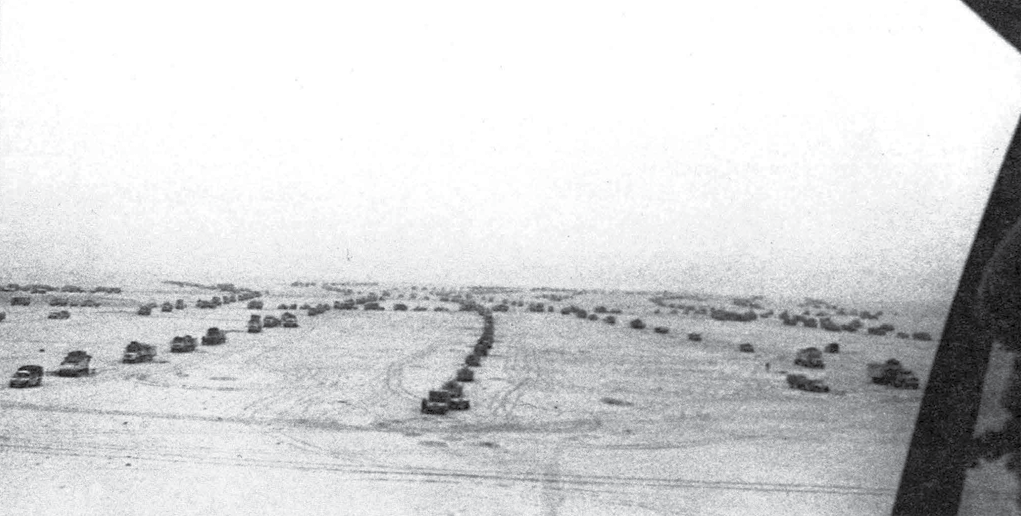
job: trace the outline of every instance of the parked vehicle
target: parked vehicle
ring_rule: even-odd
[[[811,379],[802,374],[788,374],[786,380],[790,388],[792,388],[809,392],[818,392],[822,393],[831,391],[830,389],[822,380],[816,379]]]
[[[421,412],[424,414],[436,414],[441,415],[446,414],[449,409],[449,405],[451,397],[451,392],[444,390],[429,390],[428,397],[421,400]]]
[[[126,347],[122,359],[122,363],[136,363],[150,361],[156,356],[156,347],[152,345],[140,343],[136,341],[131,341]]]
[[[817,348],[813,347],[809,347],[798,351],[798,352],[793,364],[809,368],[823,368],[825,367],[822,356],[822,352]]]
[[[911,370],[905,369],[897,359],[890,359],[883,363],[867,363],[867,372],[872,382],[881,385],[889,385],[895,388],[902,389],[918,389],[920,382],[916,375]]]
[[[177,299],[174,308],[177,310],[182,310],[186,308],[185,301],[182,299]]]
[[[8,383],[11,388],[22,388],[36,386],[40,386],[44,372],[42,366],[36,365],[25,365],[18,368]]]
[[[262,330],[262,324],[260,315],[253,314],[247,324],[247,329],[248,333],[260,333]]]
[[[277,327],[281,325],[281,320],[274,316],[267,316],[263,318],[263,328],[270,328]]]
[[[294,328],[298,327],[297,318],[295,315],[289,312],[285,312],[281,317],[282,325],[285,328]]]
[[[216,327],[212,327],[207,330],[206,335],[202,337],[201,345],[218,345],[226,343],[227,338],[225,333]]]
[[[739,351],[745,353],[753,353],[755,352],[754,347],[751,343],[743,343],[739,345]]]
[[[470,402],[465,396],[464,398],[463,386],[455,380],[451,380],[444,383],[442,389],[450,392],[451,397],[448,403],[449,410],[466,410],[470,409]]]
[[[174,305],[168,301],[161,304],[161,311],[164,312],[172,312],[174,308]]]
[[[29,306],[31,303],[31,298],[26,296],[16,296],[11,298],[10,304],[13,306]]]
[[[151,315],[151,307],[147,305],[144,305],[138,308],[137,314],[143,316],[147,316]]]
[[[66,310],[61,310],[59,311],[53,311],[48,314],[48,319],[70,319],[70,313]]]
[[[196,348],[196,339],[188,334],[184,336],[175,336],[171,343],[171,352],[179,353],[186,352],[193,352]]]
[[[57,372],[59,376],[76,376],[89,375],[90,371],[89,366],[92,357],[86,352],[81,350],[77,350],[68,353],[60,365]]]
[[[689,341],[698,342],[702,341],[702,335],[699,333],[689,333],[687,337]]]
[[[470,382],[474,381],[474,371],[468,367],[465,366],[457,370],[456,377],[457,382]]]

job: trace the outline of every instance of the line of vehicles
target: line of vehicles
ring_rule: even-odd
[[[479,308],[479,313],[484,317],[484,326],[483,333],[474,346],[472,352],[466,356],[463,366],[456,371],[455,378],[447,381],[438,389],[428,391],[427,397],[421,399],[420,412],[424,414],[444,415],[451,410],[470,410],[470,400],[465,396],[463,383],[475,381],[473,367],[481,367],[481,357],[487,356],[493,344],[494,322],[491,311]]]
[[[87,376],[92,373],[91,364],[92,356],[85,350],[76,350],[68,353],[61,362],[56,371],[57,376],[72,377]],[[41,385],[45,371],[41,365],[23,365],[17,369],[9,381],[9,387],[14,388],[36,387]],[[124,349],[121,362],[127,364],[133,364],[153,361],[157,355],[157,346],[132,340]],[[182,353],[193,352],[197,347],[198,340],[191,335],[176,336],[171,340],[170,349],[171,353]],[[227,342],[227,333],[217,327],[210,327],[201,338],[201,344],[209,346],[222,345]],[[297,317],[290,313],[284,313],[278,320],[281,326],[291,328],[297,327]],[[252,321],[258,322],[258,315],[253,315],[249,323],[250,331]],[[268,315],[266,319],[277,319]]]

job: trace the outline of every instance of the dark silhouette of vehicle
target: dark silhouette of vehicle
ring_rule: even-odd
[[[285,312],[281,317],[282,325],[285,328],[294,328],[298,327],[297,318],[295,315],[289,312]]]
[[[61,310],[59,311],[53,311],[48,314],[48,319],[57,319],[55,320],[70,319],[70,313],[66,310]]]
[[[43,367],[38,365],[25,365],[18,368],[9,381],[9,387],[14,388],[23,388],[36,386],[40,386],[44,372]]]
[[[815,392],[822,393],[829,392],[830,388],[821,380],[808,378],[806,375],[800,374],[788,374],[786,377],[787,384],[792,388],[808,392]]]
[[[247,324],[247,333],[260,333],[262,330],[262,325],[261,316],[256,314],[252,314]]]
[[[703,337],[702,337],[701,333],[689,333],[687,337],[689,341],[698,342],[702,341]]]
[[[823,368],[825,367],[822,356],[822,352],[817,348],[813,347],[799,349],[793,364],[809,368]]]
[[[86,352],[81,350],[77,350],[68,353],[58,368],[57,374],[60,376],[76,376],[89,375],[90,371],[89,366],[92,357]]]
[[[451,392],[444,390],[429,390],[428,397],[421,400],[421,413],[426,414],[434,414],[443,415],[447,413],[450,407]]]
[[[207,331],[206,335],[203,336],[201,340],[202,345],[218,345],[226,343],[227,338],[225,333],[216,327],[210,327]]]
[[[474,382],[474,371],[466,366],[459,369],[456,374],[456,380],[459,382]]]
[[[640,330],[645,328],[646,326],[644,322],[640,319],[637,318],[632,320],[629,324],[631,328]]]
[[[460,383],[455,380],[449,380],[443,384],[442,389],[450,392],[451,397],[448,404],[450,410],[466,410],[470,409],[470,401],[464,396],[463,387]]]
[[[752,344],[750,343],[743,343],[739,345],[739,350],[740,352],[749,353],[754,353],[754,348]]]
[[[122,363],[137,363],[151,361],[156,357],[156,347],[152,345],[140,343],[136,341],[131,341],[126,347],[122,359]]]
[[[900,389],[919,389],[919,380],[913,372],[903,367],[899,361],[895,359],[890,359],[883,363],[867,363],[867,369],[868,375],[873,383],[883,385],[888,385]]]
[[[171,343],[171,352],[177,353],[190,352],[194,351],[196,348],[196,339],[190,335],[182,336],[175,336]]]

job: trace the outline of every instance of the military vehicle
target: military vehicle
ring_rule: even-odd
[[[68,353],[58,368],[58,376],[76,376],[89,375],[90,371],[89,366],[92,357],[86,352],[81,350],[77,350]]]
[[[895,388],[902,389],[919,389],[919,380],[913,372],[903,367],[899,361],[895,359],[890,359],[883,363],[872,362],[867,364],[867,371],[870,378],[873,383],[883,385],[889,385]]]
[[[825,367],[822,356],[822,352],[817,348],[813,347],[799,349],[793,364],[809,368],[823,368]]]
[[[466,366],[459,369],[456,373],[456,380],[459,382],[470,382],[474,381],[474,371]]]
[[[193,352],[196,348],[196,339],[188,334],[184,336],[175,336],[171,343],[171,352],[179,353],[186,352]]]
[[[36,386],[40,386],[44,372],[42,367],[38,365],[25,365],[18,368],[9,381],[9,387],[14,388],[22,388]]]
[[[136,341],[131,341],[126,347],[122,359],[122,363],[137,363],[149,361],[152,361],[156,354],[156,347],[152,345],[140,343]]]
[[[821,380],[817,379],[811,379],[802,374],[787,374],[786,380],[790,388],[792,388],[809,392],[829,392],[830,388]]]
[[[450,392],[450,399],[448,403],[449,410],[466,410],[470,409],[470,403],[468,399],[464,397],[463,386],[455,380],[449,380],[443,384],[442,389]]]
[[[450,407],[449,404],[451,397],[450,392],[445,390],[430,390],[427,398],[421,399],[421,412],[424,414],[436,414],[441,415],[446,414]]]
[[[201,341],[202,345],[218,345],[226,343],[227,338],[225,333],[216,327],[210,327],[207,331],[206,335],[202,337]]]

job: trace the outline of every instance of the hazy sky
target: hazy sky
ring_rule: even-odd
[[[113,273],[147,273],[159,278],[228,281],[254,277],[608,287],[705,288],[750,292],[923,297],[952,290],[1021,106],[1021,58],[956,0],[776,1],[609,3],[351,2],[145,2],[4,0],[0,16],[0,281],[108,278]]]

